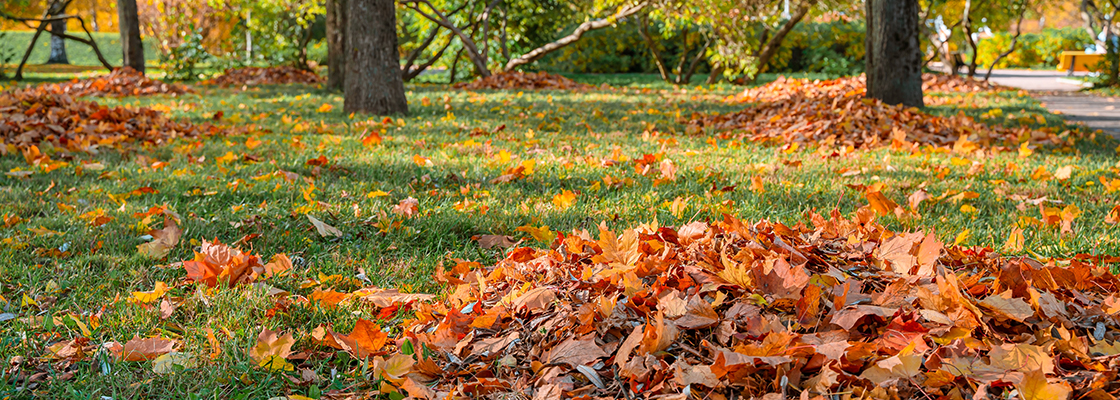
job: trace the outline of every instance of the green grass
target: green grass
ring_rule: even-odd
[[[305,297],[318,287],[352,292],[355,283],[303,284],[322,275],[355,276],[364,269],[368,285],[431,292],[439,290],[430,277],[434,268],[463,259],[491,263],[503,257],[499,250],[482,250],[470,237],[488,234],[510,235],[542,247],[517,227],[546,225],[555,231],[596,230],[601,221],[614,229],[655,221],[665,226],[721,217],[725,213],[750,221],[768,219],[795,225],[809,210],[851,212],[868,203],[851,185],[884,183],[886,196],[901,204],[919,187],[946,200],[922,204],[919,218],[885,220],[891,229],[933,231],[950,244],[965,230],[964,246],[1001,247],[1012,228],[1026,218],[1041,218],[1038,207],[1024,200],[1046,198],[1051,206],[1078,205],[1073,234],[1062,237],[1057,227],[1025,225],[1027,255],[1120,254],[1120,229],[1103,221],[1118,196],[1103,189],[1098,178],[1120,179],[1116,140],[1101,138],[1078,140],[1073,146],[1041,149],[1023,159],[1015,152],[961,155],[927,150],[914,153],[885,149],[825,158],[814,147],[790,151],[706,135],[685,135],[677,116],[741,109],[718,101],[737,88],[674,87],[640,80],[634,87],[608,91],[457,91],[441,85],[409,85],[410,115],[386,127],[381,145],[362,146],[363,131],[356,122],[381,119],[345,115],[341,95],[305,86],[262,86],[245,91],[200,87],[195,95],[103,100],[108,105],[158,106],[200,122],[223,110],[226,121],[253,122],[272,131],[251,136],[264,144],[248,150],[245,135],[220,135],[163,146],[76,156],[67,167],[22,179],[0,176],[0,213],[26,220],[0,231],[0,293],[9,302],[4,310],[20,317],[0,323],[0,359],[40,357],[49,344],[81,335],[75,324],[48,326],[29,317],[77,315],[84,318],[106,307],[90,342],[126,341],[134,335],[159,335],[180,341],[177,350],[201,356],[205,367],[155,375],[150,364],[91,357],[70,367],[75,376],[23,391],[5,375],[0,381],[0,394],[16,397],[73,398],[124,397],[265,398],[284,393],[309,395],[366,381],[355,362],[344,356],[305,364],[326,379],[314,387],[294,385],[280,375],[256,367],[246,356],[262,326],[296,333],[298,350],[319,349],[310,342],[310,329],[329,321],[345,333],[358,317],[376,319],[376,310],[356,305],[333,310],[297,305],[273,318],[263,317],[274,304],[260,289],[209,290],[193,284],[178,285],[171,293],[185,301],[168,320],[159,320],[157,310],[126,302],[132,291],[151,290],[156,281],[179,283],[185,275],[176,262],[190,259],[196,243],[207,238],[229,243],[253,234],[261,235],[239,246],[267,258],[280,251],[306,260],[291,276],[268,280],[268,284]],[[137,256],[136,248],[149,228],[131,214],[165,204],[183,217],[184,241],[163,261]],[[935,114],[965,113],[978,116],[998,107],[1004,114],[992,123],[1009,123],[1007,115],[1042,115],[1053,129],[1063,130],[1062,122],[1027,97],[1006,93],[960,97],[962,105],[931,108]],[[678,180],[659,183],[656,163],[645,176],[629,161],[647,154],[670,159],[678,166]],[[536,161],[533,174],[506,184],[490,181],[527,159]],[[308,213],[345,232],[343,239],[320,238],[303,213]],[[418,199],[420,215],[407,219],[394,216],[390,207],[409,197]],[[1054,171],[1068,164],[1075,170],[1067,181],[1031,179],[1036,168]],[[114,220],[93,229],[77,216],[100,208]],[[222,333],[222,354],[209,361],[206,327]],[[29,169],[18,154],[0,157],[2,171]],[[561,210],[551,200],[566,189],[578,193],[573,207]],[[279,169],[298,173],[309,181],[258,179]],[[147,186],[159,191],[118,202],[109,197]],[[81,162],[100,162],[105,170],[75,173]],[[63,257],[35,256],[35,249],[67,249]],[[966,190],[980,196],[955,203],[947,198]],[[307,165],[306,161],[323,155],[331,161],[325,168]],[[43,227],[65,234],[39,237],[28,229]],[[752,176],[765,183],[762,193],[750,190]],[[40,307],[20,305],[24,295],[39,301]],[[592,83],[625,81],[607,75]],[[432,166],[416,164],[415,155],[428,158]],[[150,168],[154,160],[170,163],[162,169]],[[385,221],[400,221],[399,227],[383,229]],[[333,111],[317,112],[323,104],[333,105]],[[216,161],[231,152],[236,161]],[[974,213],[961,212],[963,204],[976,208]],[[367,197],[378,190],[389,196]]]
[[[0,54],[14,54],[14,58],[7,63],[12,65],[9,69],[14,70],[14,66],[18,65],[34,35],[34,31],[3,31],[3,40],[0,40]],[[93,32],[93,37],[104,57],[111,65],[118,66],[122,64],[122,53],[119,33],[111,33]],[[68,60],[72,65],[93,66],[101,66],[92,47],[73,41],[67,41],[66,45]],[[43,33],[39,38],[28,61],[29,64],[45,64],[49,56],[49,33]],[[145,50],[145,59],[149,65],[159,60],[158,51],[150,40],[144,40]],[[80,31],[68,31],[69,34],[85,38],[85,33]]]

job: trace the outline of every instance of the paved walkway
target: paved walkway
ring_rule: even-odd
[[[1059,71],[1015,70],[994,70],[990,81],[1003,85],[1028,90],[1048,109],[1064,116],[1066,120],[1075,123],[1082,123],[1093,129],[1099,129],[1120,138],[1120,98],[1098,96],[1080,93],[1081,87],[1067,79],[1066,73]]]

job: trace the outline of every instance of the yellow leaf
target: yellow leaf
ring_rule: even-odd
[[[970,233],[971,235],[970,229],[965,229],[965,230],[959,233],[955,238],[953,246],[957,246],[966,241],[970,238]]]
[[[1044,373],[1040,370],[1032,371],[1026,373],[1023,379],[1018,385],[1022,400],[1064,400],[1069,398],[1071,390],[1070,386],[1066,382],[1053,383],[1049,383]]]
[[[434,165],[430,159],[426,157],[419,155],[413,155],[413,161],[417,166],[424,167],[430,167]]]
[[[960,206],[960,212],[966,214],[970,214],[977,213],[980,211],[979,210],[972,206],[967,204]]]
[[[218,163],[226,163],[234,161],[236,161],[239,157],[236,155],[231,151],[227,151],[226,155],[221,156],[216,159]]]
[[[330,112],[333,108],[332,104],[324,103],[317,110],[317,112],[321,113],[325,113]]]
[[[167,287],[165,283],[161,281],[157,281],[153,290],[148,292],[132,292],[133,297],[131,300],[136,303],[145,304],[154,302],[161,298],[167,291]]]
[[[756,175],[751,177],[749,189],[754,193],[761,194],[765,192],[765,188],[764,183],[760,177]]]
[[[1025,240],[1023,232],[1023,229],[1015,227],[1012,231],[1004,245],[1003,250],[1010,253],[1017,253],[1022,251],[1024,244]]]
[[[379,190],[375,190],[373,191],[372,191],[367,194],[367,198],[369,198],[384,197],[389,195],[389,193]]]
[[[569,190],[564,190],[562,193],[558,194],[553,197],[552,202],[557,208],[561,210],[565,210],[571,207],[575,202],[576,194]]]
[[[555,233],[550,230],[548,226],[534,227],[529,225],[525,225],[517,228],[514,230],[528,233],[536,240],[545,244],[550,244],[554,241],[556,237]]]

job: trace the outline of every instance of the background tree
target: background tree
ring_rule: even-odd
[[[1104,49],[1106,53],[1105,72],[1102,84],[1110,86],[1120,85],[1120,39],[1116,32],[1116,18],[1120,9],[1120,1],[1114,0],[1103,0],[1099,2],[1092,0],[1082,0],[1080,10],[1085,28],[1095,42],[1098,49]]]
[[[59,1],[52,1],[48,7],[47,18],[54,18],[50,23],[50,53],[47,64],[69,64],[69,62],[66,51],[64,35],[66,31],[67,19],[56,18],[65,15],[66,9],[73,0],[61,0]]]
[[[496,14],[503,14],[503,20],[508,21],[505,7],[501,12],[495,12],[506,3],[502,0],[491,0],[485,3],[466,0],[466,8],[460,3],[428,0],[402,0],[402,4],[424,18],[453,33],[461,45],[459,52],[466,55],[480,76],[490,76],[494,69],[507,72],[532,63],[544,56],[577,41],[587,32],[608,27],[643,10],[649,4],[645,1],[633,2],[608,2],[602,5],[598,2],[578,1],[569,3],[569,13],[588,17],[585,21],[579,24],[568,34],[526,50],[517,56],[509,56],[510,46],[504,41],[508,39],[508,26],[504,23],[492,24],[491,19]],[[491,65],[491,50],[505,49],[505,57],[510,59],[503,65]],[[498,46],[490,47],[490,41],[496,39],[500,41]],[[458,10],[465,10],[462,16],[456,16]]]
[[[365,112],[379,115],[394,114],[407,114],[408,106],[400,71],[396,18],[394,0],[348,0],[348,20],[346,36],[347,50],[344,108],[346,112]]]
[[[346,52],[346,45],[345,35],[347,24],[347,0],[326,0],[326,27],[325,32],[328,50],[328,78],[326,88],[334,90],[340,90],[344,88]]]
[[[135,0],[117,0],[118,20],[118,26],[120,31],[122,51],[122,64],[135,70],[141,73],[145,73],[145,64],[143,44],[141,38],[137,4]]]
[[[923,106],[921,68],[923,59],[919,41],[919,7],[918,0],[866,0],[867,35],[866,40],[867,96],[880,100],[888,104],[899,104],[918,107]]]
[[[785,0],[669,0],[659,4],[658,13],[668,21],[679,21],[683,24],[699,24],[705,27],[715,39],[707,54],[713,66],[707,83],[712,83],[724,77],[742,77],[745,82],[753,82],[774,56],[790,32],[819,5],[820,0],[790,0],[789,16],[785,14]]]

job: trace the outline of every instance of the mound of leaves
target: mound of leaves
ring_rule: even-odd
[[[579,83],[565,77],[545,72],[526,73],[519,71],[496,74],[467,83],[456,84],[454,88],[470,90],[490,89],[497,90],[514,90],[518,89],[533,90],[545,89],[562,90],[582,90],[593,89],[594,86]]]
[[[40,87],[0,93],[0,135],[5,145],[0,147],[0,153],[6,153],[13,149],[32,154],[27,161],[38,157],[39,149],[46,144],[57,149],[70,151],[93,152],[100,148],[113,148],[131,144],[162,144],[179,137],[191,137],[214,133],[219,128],[209,125],[195,125],[189,122],[172,119],[160,112],[147,108],[120,107],[110,108],[92,102],[75,100],[71,95],[54,92],[45,88]]]
[[[323,82],[323,78],[314,72],[290,66],[272,66],[270,67],[248,67],[224,70],[223,75],[201,82],[206,85],[217,85],[226,87],[233,86],[272,84],[317,84]]]
[[[994,92],[999,91],[1014,90],[1013,88],[956,75],[950,75],[926,73],[922,75],[923,81],[923,92]]]
[[[737,133],[739,139],[758,142],[807,143],[868,148],[884,145],[905,146],[920,144],[939,146],[952,145],[965,141],[981,146],[989,146],[1007,143],[1016,144],[1025,139],[1035,143],[1060,143],[1059,136],[1024,126],[1013,127],[991,126],[963,115],[940,117],[924,113],[917,109],[884,104],[877,100],[865,99],[866,85],[863,76],[824,81],[815,81],[803,79],[787,79],[783,77],[772,83],[748,90],[738,96],[727,98],[728,102],[757,104],[751,107],[734,113],[707,116],[695,115],[683,121],[694,134],[708,127],[714,131]]]
[[[157,95],[162,94],[178,95],[191,92],[188,88],[182,85],[151,79],[129,67],[115,68],[111,74],[85,79],[75,79],[68,82],[44,86],[46,90],[58,93],[67,94],[75,97],[92,96],[112,96],[116,97]]]
[[[933,234],[893,232],[876,222],[876,212],[865,206],[849,220],[834,210],[829,216],[809,214],[810,224],[749,223],[729,217],[715,223],[692,222],[677,229],[646,225],[617,234],[601,225],[597,240],[587,230],[559,236],[550,250],[517,248],[492,267],[461,261],[450,271],[437,270],[437,278],[452,288],[440,301],[412,303],[416,316],[399,327],[404,332],[381,351],[368,348],[372,375],[386,382],[375,390],[387,395],[420,398],[799,398],[832,398],[830,394],[847,393],[852,398],[1008,398],[1029,399],[1112,398],[1120,394],[1120,282],[1103,261],[1089,256],[1047,261],[998,255],[985,248],[945,247]]]

